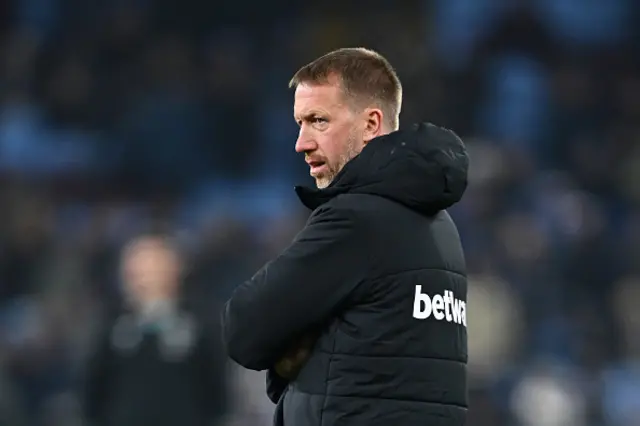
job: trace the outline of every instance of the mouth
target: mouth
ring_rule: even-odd
[[[310,175],[315,176],[323,172],[326,168],[327,167],[325,162],[323,161],[310,161],[308,163],[310,167]]]

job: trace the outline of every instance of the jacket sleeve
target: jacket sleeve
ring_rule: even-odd
[[[313,214],[306,226],[296,237],[290,246],[275,259],[265,265],[248,281],[239,286],[228,301],[223,312],[223,334],[229,357],[246,368],[260,371],[272,367],[288,344],[305,332],[330,318],[365,276],[368,263],[365,237],[361,224],[355,221],[350,210],[333,206],[321,208]]]

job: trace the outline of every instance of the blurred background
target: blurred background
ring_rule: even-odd
[[[422,119],[454,129],[467,142],[472,162],[470,187],[462,203],[450,209],[459,226],[468,258],[471,397],[469,426],[640,426],[640,27],[640,3],[633,0],[370,0],[365,4],[328,0],[316,5],[290,1],[120,0],[5,0],[0,3],[0,422],[1,426],[81,425],[78,387],[97,322],[123,297],[118,265],[121,247],[135,234],[154,227],[177,237],[189,270],[183,288],[206,306],[212,319],[233,288],[286,245],[308,216],[294,195],[293,184],[311,184],[306,166],[293,150],[297,132],[287,82],[298,67],[331,49],[353,45],[376,49],[394,64],[405,87],[402,126]],[[264,377],[227,365],[224,425],[269,426],[273,408],[264,395]]]

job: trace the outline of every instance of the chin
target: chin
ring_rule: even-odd
[[[323,189],[329,186],[331,182],[331,180],[327,178],[323,177],[321,178],[316,178],[316,187],[319,189]]]
[[[319,176],[317,177],[316,178],[316,187],[319,189],[323,189],[330,185],[331,185],[331,181],[333,181],[333,177],[331,176]]]
[[[324,189],[328,187],[332,182],[335,177],[335,173],[331,173],[331,170],[323,170],[319,173],[310,175],[314,178],[317,189]]]

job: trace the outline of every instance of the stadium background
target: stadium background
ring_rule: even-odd
[[[332,48],[364,45],[379,50],[395,65],[406,88],[402,124],[424,119],[452,128],[466,139],[472,160],[470,187],[463,202],[451,210],[459,225],[468,256],[471,399],[470,426],[640,426],[640,67],[640,3],[632,0],[471,0],[338,2],[159,0],[14,0],[0,3],[0,424],[10,426],[79,425],[76,386],[94,319],[118,296],[117,256],[120,245],[136,231],[155,223],[178,235],[189,257],[193,287],[214,304],[287,243],[306,217],[292,190],[293,183],[310,183],[304,163],[292,150],[296,135],[288,78],[301,65]],[[264,400],[262,376],[230,368],[233,398],[229,422],[238,425],[268,425],[272,407]]]

